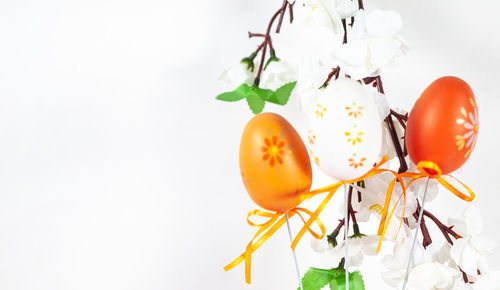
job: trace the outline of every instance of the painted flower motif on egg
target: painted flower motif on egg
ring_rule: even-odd
[[[374,164],[378,162],[382,143],[382,123],[375,100],[375,95],[356,81],[345,78],[341,78],[332,83],[320,93],[310,115],[309,146],[312,158],[322,171],[334,178],[341,180],[350,180],[361,176],[369,171]]]
[[[456,123],[463,126],[466,131],[464,135],[456,135],[456,142],[459,152],[465,148],[465,153],[464,157],[467,158],[475,147],[477,140],[479,125],[479,120],[478,111],[477,107],[473,98],[469,98],[469,101],[472,107],[473,112],[469,112],[463,107],[461,107],[460,112],[462,116],[456,120]]]

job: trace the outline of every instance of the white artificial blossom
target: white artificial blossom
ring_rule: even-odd
[[[259,86],[262,88],[274,90],[285,84],[296,80],[298,72],[295,66],[290,62],[285,60],[281,60],[278,62],[271,62],[262,75]],[[256,71],[259,65],[258,60],[255,64],[255,69],[253,72],[247,68],[246,64],[242,63],[235,64],[227,69],[220,75],[219,80],[227,85],[228,89],[234,89],[243,83],[252,86],[256,76]]]
[[[401,17],[395,11],[375,10],[370,12],[359,10],[358,1],[344,0],[287,0],[290,4],[294,3],[294,22],[290,25],[283,25],[279,34],[272,34],[272,43],[279,61],[270,63],[262,73],[259,87],[274,90],[287,83],[297,81],[286,110],[297,104],[303,108],[308,108],[316,101],[329,74],[333,68],[340,67],[340,79],[347,75],[354,80],[377,76],[407,51],[406,43],[398,34],[402,25]],[[495,242],[483,234],[483,225],[480,211],[473,207],[464,209],[461,219],[450,218],[448,223],[461,238],[453,239],[453,246],[443,239],[433,238],[432,242],[425,250],[421,243],[417,243],[414,258],[411,262],[407,289],[443,289],[453,290],[478,289],[482,290],[500,289],[500,272],[490,270],[485,256],[497,246]],[[386,256],[381,260],[387,269],[381,275],[386,284],[399,290],[403,286],[411,245],[417,224],[415,216],[418,200],[422,201],[427,181],[423,178],[413,182],[406,190],[406,204],[402,196],[403,188],[396,182],[388,207],[388,214],[399,201],[391,220],[386,222],[388,226],[383,243],[394,244],[392,255]],[[363,233],[369,235],[349,238],[349,265],[360,266],[366,256],[375,256],[380,237],[376,234],[376,229],[363,229],[364,224],[373,221],[378,225],[381,218],[389,185],[394,178],[394,174],[386,172],[364,179],[364,187],[353,183],[352,206],[357,220]],[[311,246],[320,256],[322,265],[326,268],[336,268],[346,253],[342,230],[337,238],[338,244],[334,247],[325,236],[322,240],[312,239]],[[225,70],[219,78],[232,90],[244,83],[253,85],[261,59],[258,55],[254,60],[254,71],[249,70],[246,64],[239,63]],[[385,166],[393,169],[399,163],[389,128],[384,125],[380,158],[386,154],[390,160]],[[384,94],[376,93],[376,100],[381,120],[390,114],[390,107]],[[426,201],[431,202],[439,193],[439,183],[434,179],[430,179]],[[397,136],[402,137],[406,133],[402,125],[393,118]],[[416,165],[406,156],[409,172],[417,172]],[[347,23],[347,43],[343,44],[344,33],[343,20]],[[394,108],[398,114],[405,115],[407,110]],[[340,212],[344,211],[344,203],[339,200]],[[400,138],[400,146],[404,149],[404,139]],[[335,85],[336,79],[331,79],[329,85]],[[409,177],[403,180],[408,185]],[[464,273],[469,283],[464,282]],[[351,17],[355,17],[351,28]],[[358,190],[362,199],[358,199]]]
[[[326,77],[333,67],[336,67],[338,61],[332,56],[331,52],[342,44],[342,39],[344,34],[341,19],[335,8],[335,1],[331,0],[296,0],[294,7],[294,20],[291,25],[283,26],[280,33],[274,36],[273,43],[278,57],[284,59],[291,60],[297,68],[297,85],[293,93],[296,97],[306,101],[317,94],[319,88],[326,79]]]
[[[485,255],[491,253],[496,246],[496,243],[490,238],[483,234],[483,225],[481,212],[476,208],[471,206],[465,209],[462,214],[462,218],[457,219],[451,218],[449,219],[449,223],[453,225],[456,232],[462,236],[462,238],[455,241],[450,251],[450,255],[454,262],[468,275],[475,276],[479,273],[486,273],[489,269]]]
[[[348,240],[349,254],[349,265],[359,267],[362,263],[365,255],[373,256],[377,254],[376,250],[379,239],[377,235],[354,237]],[[321,254],[321,262],[324,267],[330,268],[334,268],[338,266],[342,258],[345,258],[345,242],[341,236],[341,238],[337,237],[337,241],[342,240],[334,247],[328,242],[326,237],[320,240],[316,239],[311,239],[311,247],[317,252]]]
[[[343,71],[355,79],[361,79],[366,77],[379,75],[381,69],[393,63],[399,57],[403,55],[407,51],[407,47],[405,43],[397,34],[401,28],[402,22],[399,14],[393,11],[376,10],[372,12],[368,13],[363,10],[359,10],[355,16],[355,21],[352,28],[348,34],[348,42],[335,50],[334,57],[338,60]]]
[[[411,262],[407,288],[408,290],[445,289],[452,286],[455,277],[461,273],[448,265],[449,257],[449,245],[441,241],[439,242],[434,242],[424,250],[423,245],[417,244],[413,261]],[[408,237],[394,245],[393,254],[384,257],[382,262],[389,270],[382,273],[383,280],[389,285],[397,289],[401,289],[403,285],[406,272],[407,264],[413,237]]]

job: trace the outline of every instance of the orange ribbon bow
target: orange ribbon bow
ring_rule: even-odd
[[[408,172],[399,174],[400,177],[412,178],[406,185],[400,181],[403,191],[406,203],[406,189],[414,182],[419,179],[427,177],[435,179],[453,194],[465,201],[470,202],[474,200],[475,196],[474,192],[466,185],[456,178],[450,175],[444,175],[452,178],[461,184],[467,191],[469,195],[465,194],[453,186],[443,178],[442,172],[438,165],[434,162],[428,161],[420,161],[417,165],[417,169],[420,173],[410,173]],[[390,201],[390,193],[386,197],[386,201],[384,207],[384,214],[382,217],[379,228],[380,240],[377,249],[377,253],[380,249],[381,243],[387,230],[390,221],[395,209],[400,202],[401,196],[398,199],[386,221],[387,212]],[[399,229],[401,227],[404,216],[404,211],[401,219]],[[391,193],[393,188],[393,183],[391,183],[392,189],[390,185]]]
[[[302,237],[308,230],[316,239],[322,239],[326,233],[326,229],[318,217],[318,216],[333,196],[338,188],[344,184],[348,184],[357,182],[387,170],[379,167],[388,161],[388,156],[384,156],[380,162],[366,174],[358,178],[347,181],[341,181],[332,185],[302,194],[303,201],[321,193],[329,192],[325,198],[315,211],[314,213],[304,208],[294,208],[288,212],[289,218],[297,213],[304,223],[304,225],[299,232],[293,241],[291,247],[293,251]],[[224,270],[227,271],[233,268],[245,260],[245,279],[246,283],[250,284],[251,278],[251,254],[254,252],[282,226],[286,221],[285,213],[281,212],[270,212],[259,210],[253,210],[248,213],[247,219],[247,223],[255,227],[259,227],[259,229],[246,247],[246,251],[233,261],[224,267]],[[259,224],[251,221],[250,217],[255,215],[268,218],[266,222]],[[320,228],[322,234],[318,234],[311,230],[310,228],[315,221]],[[307,222],[299,212],[307,213],[310,216]],[[255,243],[253,242],[261,235],[262,235]]]
[[[224,267],[224,270],[227,271],[233,268],[245,260],[245,279],[246,283],[250,284],[251,278],[251,254],[254,252],[269,238],[286,222],[286,215],[287,213],[289,218],[296,214],[302,219],[305,224],[305,220],[301,213],[301,212],[311,216],[312,212],[304,208],[297,207],[286,212],[288,213],[280,212],[270,212],[259,210],[250,211],[247,216],[247,223],[252,226],[259,227],[259,229],[246,247],[246,251],[233,261]],[[316,233],[308,227],[307,229],[316,239],[322,239],[326,233],[325,227],[319,219],[315,218],[314,220],[318,225],[321,231],[321,235]],[[261,223],[255,223],[250,220],[250,216],[258,216],[268,218],[267,222]],[[262,234],[263,234],[255,243],[254,241]]]
[[[397,179],[402,184],[404,184],[402,179],[399,174],[391,170],[379,168],[389,160],[388,156],[384,156],[379,163],[375,165],[372,169],[362,176],[355,179],[344,181],[340,181],[332,185],[328,186],[302,194],[302,201],[322,193],[329,192],[317,209],[313,212],[303,208],[294,208],[288,212],[290,217],[297,213],[304,223],[304,225],[294,239],[291,247],[293,251],[304,234],[308,231],[317,239],[323,238],[326,233],[324,226],[318,217],[322,211],[341,185],[356,183],[383,172],[391,172],[396,176],[394,181],[391,183],[392,189]],[[270,212],[259,210],[254,210],[248,213],[247,220],[248,224],[255,227],[259,227],[259,229],[248,244],[245,252],[229,264],[224,267],[224,270],[227,271],[233,268],[245,260],[245,281],[250,285],[251,275],[251,254],[254,252],[282,226],[286,222],[285,213],[281,212]],[[251,221],[250,217],[255,215],[268,218],[266,222],[259,224]],[[310,228],[315,221],[321,229],[321,235],[314,232]],[[309,215],[307,222],[300,213],[300,211]]]
[[[372,169],[362,176],[355,179],[350,180],[346,181],[341,181],[333,185],[322,188],[315,190],[304,196],[304,199],[310,198],[320,193],[329,192],[328,194],[299,232],[294,240],[292,244],[292,249],[294,249],[304,234],[318,216],[322,211],[326,205],[331,199],[340,186],[347,184],[352,184],[363,180],[383,172],[389,171],[389,170],[379,168],[388,161],[388,157],[386,154],[379,163],[375,165]]]

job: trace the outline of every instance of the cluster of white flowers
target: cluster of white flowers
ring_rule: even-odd
[[[283,25],[279,34],[273,35],[273,45],[281,61],[271,63],[262,75],[260,86],[264,88],[273,89],[292,81],[297,81],[297,85],[291,98],[300,99],[297,103],[307,105],[314,97],[332,69],[339,66],[343,74],[347,74],[356,80],[376,75],[380,72],[382,68],[389,65],[398,57],[404,54],[407,48],[403,41],[397,34],[401,26],[401,20],[397,12],[377,10],[367,12],[358,9],[357,1],[345,0],[296,0],[294,7],[294,21],[292,25]],[[220,80],[227,84],[229,89],[234,88],[243,83],[252,84],[257,72],[249,70],[245,64],[235,64],[222,73]],[[342,20],[349,22],[351,17],[355,17],[355,21],[347,34],[348,43],[343,44],[344,32]],[[386,107],[386,102],[381,102],[382,106]],[[259,66],[258,59],[255,68]]]
[[[469,207],[464,210],[461,219],[450,219],[450,224],[455,225],[454,230],[463,237],[458,239],[451,245],[443,241],[435,241],[424,250],[423,246],[418,243],[409,274],[407,289],[447,289],[451,290],[466,289],[500,289],[500,276],[498,271],[490,271],[484,255],[491,252],[496,246],[494,242],[482,234],[482,220],[479,210],[473,207]],[[409,236],[394,246],[393,255],[385,256],[382,263],[390,270],[382,273],[382,277],[387,284],[400,289],[404,280],[412,240]],[[468,283],[464,279],[465,273]]]
[[[474,207],[469,207],[464,210],[461,218],[449,219],[449,223],[454,225],[454,230],[463,237],[456,240],[452,245],[443,240],[436,240],[425,249],[421,244],[417,244],[413,260],[410,267],[407,289],[446,289],[450,290],[473,289],[500,289],[500,271],[491,271],[485,258],[485,254],[491,253],[496,246],[495,242],[482,234],[482,220],[479,210]],[[388,271],[382,272],[382,278],[390,286],[400,290],[403,285],[413,236],[409,232],[394,244],[393,254],[383,257],[382,262]],[[349,262],[351,266],[360,267],[365,256],[375,256],[379,235],[372,235],[349,239]],[[335,247],[325,238],[321,240],[311,239],[311,246],[320,256],[322,266],[326,268],[336,268],[345,254],[344,241],[339,242]],[[466,275],[468,282],[464,282],[464,274]],[[358,217],[367,216],[358,213]]]
[[[382,70],[403,55],[408,49],[404,41],[398,34],[403,23],[397,12],[380,10],[366,11],[358,8],[358,1],[344,0],[289,0],[294,6],[294,21],[292,25],[283,25],[280,34],[273,35],[273,44],[280,61],[270,63],[262,75],[259,87],[273,90],[289,82],[298,81],[291,98],[302,107],[308,107],[314,101],[332,69],[339,66],[341,74],[357,80],[378,76]],[[500,273],[489,270],[485,257],[495,246],[494,242],[482,234],[482,221],[477,208],[466,208],[461,219],[449,219],[449,223],[462,238],[454,239],[452,245],[443,240],[436,239],[425,249],[418,244],[409,274],[408,289],[500,289]],[[401,198],[403,190],[397,181],[388,208],[396,207],[385,236],[386,242],[395,241],[393,255],[383,258],[383,264],[389,269],[382,274],[384,281],[392,287],[401,288],[404,280],[414,230],[418,225],[412,215],[417,211],[417,200],[423,197],[426,179],[414,181],[406,193],[406,202]],[[365,179],[364,186],[353,185],[354,189],[362,193],[362,199],[352,198],[352,204],[358,222],[367,222],[372,218],[381,219],[388,187],[395,177],[389,172]],[[359,235],[349,241],[349,265],[360,266],[365,256],[375,255],[379,239],[378,235],[369,236]],[[333,268],[338,266],[345,253],[343,240],[333,247],[326,237],[321,240],[312,239],[312,246],[321,256],[325,267]],[[238,63],[225,71],[220,78],[233,88],[243,83],[252,85],[257,73],[248,69],[247,65]],[[396,160],[396,152],[389,129],[384,125],[381,156],[387,155],[392,160]],[[426,202],[432,201],[439,193],[439,183],[431,178],[429,185]],[[389,114],[389,106],[385,96],[380,93],[377,97],[380,114],[384,117]],[[404,128],[396,121],[394,125],[398,136],[404,136]],[[410,172],[417,172],[416,165],[406,158]],[[344,35],[344,23],[348,26],[348,35]],[[407,111],[395,109],[398,114],[405,115]],[[400,229],[400,219],[406,218]],[[260,65],[256,59],[255,69]],[[404,140],[400,144],[404,149]]]

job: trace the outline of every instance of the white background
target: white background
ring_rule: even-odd
[[[221,71],[249,53],[257,44],[246,37],[247,30],[263,31],[271,14],[280,6],[280,0],[110,1],[99,0],[69,1],[0,0],[0,290],[35,289],[295,289],[296,279],[286,233],[283,228],[253,256],[253,285],[245,286],[243,264],[226,274],[221,267],[241,253],[255,230],[245,223],[246,212],[255,207],[247,195],[240,179],[237,160],[240,135],[251,114],[244,103],[229,104],[213,100],[221,89],[216,80]],[[477,192],[476,205],[484,212],[487,232],[500,241],[498,226],[500,193],[498,166],[500,139],[498,134],[500,26],[498,1],[432,0],[366,0],[367,9],[381,8],[397,10],[405,22],[402,32],[411,49],[398,65],[382,75],[391,105],[409,109],[420,93],[432,80],[443,75],[457,75],[468,81],[475,91],[480,110],[481,126],[479,143],[460,176]],[[439,198],[428,207],[443,220],[450,215],[458,216],[466,204],[443,190]],[[365,261],[365,279],[370,289],[382,289],[376,257]],[[316,262],[306,237],[297,249],[302,271]],[[322,217],[330,230],[339,216],[335,200]],[[500,251],[490,258],[493,268],[500,269]],[[364,228],[367,233],[376,229]]]

